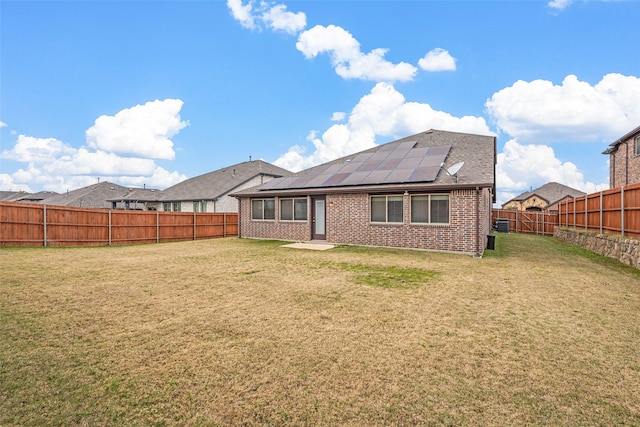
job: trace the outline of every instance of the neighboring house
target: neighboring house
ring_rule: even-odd
[[[610,188],[615,188],[635,183],[640,183],[640,128],[639,126],[617,140],[610,144],[609,148],[602,153],[610,155]]]
[[[152,192],[136,190],[118,199],[110,199],[114,209],[134,209],[134,202],[137,209],[182,212],[238,212],[238,201],[228,194],[266,183],[272,179],[291,175],[291,172],[261,160],[254,160],[241,163],[188,179],[164,190]]]
[[[586,195],[586,193],[556,182],[550,182],[534,190],[527,192],[521,194],[503,204],[501,208],[523,211],[547,211],[545,212],[558,211],[558,204],[568,198],[573,198]]]
[[[117,198],[110,199],[106,200],[111,203],[111,209],[130,210],[156,210],[156,202],[151,202],[151,207],[149,201],[154,201],[159,197],[163,190],[142,188],[134,188]]]
[[[27,192],[21,191],[0,191],[0,201],[13,202],[17,201],[16,200],[29,195],[32,194]]]
[[[330,243],[420,249],[482,255],[491,229],[491,208],[495,198],[496,137],[431,130],[407,137],[306,170],[290,177],[275,179],[261,186],[232,194],[239,199],[240,237],[304,241],[318,240]],[[453,166],[465,162],[456,174]]]
[[[131,189],[112,183],[105,181],[85,187],[60,194],[56,194],[50,197],[42,199],[36,202],[42,204],[92,208],[111,208],[112,204],[108,200],[115,197],[119,197],[132,191]]]
[[[37,203],[41,203],[45,199],[58,195],[59,193],[54,192],[50,191],[41,191],[36,193],[25,193],[21,196],[13,200],[14,201],[22,202]]]

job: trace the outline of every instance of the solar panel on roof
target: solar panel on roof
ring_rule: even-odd
[[[275,179],[261,186],[262,190],[277,189],[312,188],[363,185],[385,184],[419,182],[430,182],[435,180],[440,170],[440,166],[445,160],[450,150],[450,145],[414,148],[416,141],[406,141],[401,143],[385,145],[378,151],[374,153],[361,153],[349,161],[341,164],[325,165],[314,168],[302,176]]]
[[[378,160],[380,161],[385,159],[394,151],[379,151],[377,152],[371,156],[370,160]]]
[[[409,179],[411,182],[430,181],[434,181],[441,167],[432,166],[430,167],[423,167],[415,169]]]
[[[324,186],[335,186],[339,184],[346,178],[352,174],[350,173],[337,173],[333,175],[322,184]]]
[[[414,170],[412,169],[397,169],[395,170],[394,170],[389,174],[387,178],[389,183],[400,183],[407,182]]]
[[[360,163],[348,162],[350,163],[345,163],[341,169],[340,168],[340,172],[353,172],[357,170],[361,165],[361,163]]]
[[[410,150],[405,157],[406,158],[420,158],[425,156],[429,151],[430,147],[419,147]]]
[[[369,171],[376,170],[376,168],[382,163],[379,161],[372,160],[364,163],[356,170],[361,171]]]
[[[397,168],[402,169],[413,169],[417,167],[422,159],[420,158],[406,158],[401,160],[399,164],[398,163]]]
[[[391,170],[395,168],[401,163],[401,159],[386,159],[388,160],[384,160],[379,166],[379,170]]]
[[[379,171],[374,171],[369,174],[366,178],[366,183],[369,184],[381,184],[385,183],[387,178],[390,174],[393,171],[389,170],[377,170]]]
[[[371,172],[355,172],[350,174],[350,176],[346,178],[342,181],[342,185],[360,185],[370,173]]]

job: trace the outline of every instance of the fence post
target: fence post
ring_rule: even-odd
[[[621,235],[624,236],[625,234],[625,217],[624,210],[625,212],[624,193],[624,186],[622,186],[621,189]]]
[[[227,230],[227,216],[225,211],[223,214],[223,237],[226,237],[227,233],[226,228]]]
[[[47,245],[47,214],[46,205],[47,204],[43,205],[43,246],[46,247]]]
[[[159,243],[160,239],[159,232],[159,212],[160,211],[156,210],[156,243]]]
[[[588,196],[589,195],[585,194],[585,225],[585,230],[588,230],[588,219],[589,215],[588,206]]]
[[[112,244],[112,212],[111,208],[108,212],[108,246],[111,246]]]
[[[576,204],[576,200],[574,197],[573,202],[573,226],[574,230],[577,229],[577,219],[576,214],[577,208]]]
[[[193,219],[193,240],[196,240],[196,213],[194,208]]]
[[[600,195],[600,204],[599,208],[600,222],[599,224],[600,228],[600,234],[603,234],[603,193],[601,190]]]

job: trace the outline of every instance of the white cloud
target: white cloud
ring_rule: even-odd
[[[548,2],[547,5],[552,8],[555,9],[559,10],[563,10],[570,5],[573,1],[574,0],[554,0]]]
[[[148,188],[157,188],[162,189],[167,188],[187,179],[187,176],[176,171],[170,172],[163,168],[156,165],[151,175],[130,176],[122,177],[119,181],[126,186],[137,187],[139,188],[145,186]]]
[[[442,129],[452,131],[493,135],[482,117],[467,116],[459,118],[444,112],[433,110],[429,105],[406,101],[403,95],[388,83],[378,83],[369,94],[365,95],[352,110],[346,124],[334,124],[317,139],[315,131],[307,138],[313,145],[314,150],[307,154],[307,149],[297,144],[273,162],[277,165],[293,171],[297,171],[363,150],[375,146],[376,136],[402,137],[431,129]]]
[[[342,28],[334,25],[324,26],[318,25],[300,34],[295,47],[307,58],[311,59],[322,53],[326,53],[331,57],[331,61],[337,74],[346,79],[356,78],[364,80],[381,81],[409,81],[413,79],[417,70],[413,65],[403,62],[394,64],[384,59],[387,50],[381,48],[375,49],[366,54],[361,51],[360,44],[349,32]]]
[[[432,72],[443,71],[456,71],[456,61],[454,57],[452,57],[448,51],[440,48],[436,48],[427,53],[424,57],[419,60],[418,64],[421,69]]]
[[[0,191],[24,191],[29,193],[33,192],[27,184],[15,182],[12,176],[8,174],[4,173],[0,173]]]
[[[284,5],[280,4],[270,8],[262,14],[263,21],[271,28],[277,31],[279,30],[284,31],[290,34],[296,34],[306,27],[306,16],[303,12],[295,13],[285,10],[288,8]]]
[[[331,118],[331,121],[342,121],[345,119],[346,115],[346,113],[342,112],[334,112]]]
[[[6,150],[1,153],[0,158],[15,160],[21,162],[48,162],[53,160],[60,156],[73,154],[76,149],[54,138],[39,138],[22,135],[19,135],[15,146],[10,150]]]
[[[73,156],[65,156],[42,165],[41,169],[51,175],[75,175],[110,176],[114,177],[130,175],[148,175],[152,173],[156,163],[150,159],[126,157],[122,157],[115,154],[102,151],[89,151],[85,148],[79,148]]]
[[[296,34],[301,31],[306,27],[306,15],[302,12],[293,12],[287,11],[287,6],[282,4],[276,4],[264,1],[258,2],[251,0],[245,4],[240,0],[227,0],[227,5],[233,17],[245,28],[253,30],[261,30],[263,25],[274,31],[283,31],[290,34]]]
[[[234,18],[245,28],[252,29],[256,28],[255,18],[252,14],[252,6],[250,2],[243,6],[242,0],[227,0],[227,6],[230,10]]]
[[[174,172],[170,172],[156,165],[154,158],[174,158],[173,142],[169,139],[188,124],[181,120],[179,113],[184,102],[174,99],[155,101],[125,109],[112,116],[100,116],[92,127],[86,131],[88,145],[76,148],[54,138],[41,138],[19,135],[13,148],[0,153],[0,157],[26,163],[26,167],[19,169],[11,175],[3,174],[0,178],[1,189],[16,188],[25,189],[36,185],[46,190],[59,192],[82,187],[94,183],[99,179],[129,185],[137,183],[165,188],[186,179],[184,175]]]
[[[531,188],[536,188],[548,182],[557,182],[588,193],[609,189],[607,182],[598,184],[586,181],[582,172],[571,162],[564,162],[557,158],[553,148],[545,145],[520,144],[517,140],[513,139],[506,142],[502,152],[497,155],[496,176],[496,185],[504,195],[527,191]],[[510,199],[505,199],[501,203],[505,202]]]
[[[527,142],[575,142],[612,141],[637,126],[640,119],[640,78],[618,74],[607,74],[595,85],[580,81],[573,75],[566,76],[561,85],[555,85],[548,80],[518,81],[511,86],[494,93],[486,103],[487,111],[499,128],[511,136]]]
[[[122,110],[112,116],[103,115],[96,119],[95,124],[85,132],[89,147],[118,154],[139,157],[144,157],[156,159],[173,159],[175,155],[171,138],[189,123],[180,120],[180,111],[184,102],[178,99],[167,99],[162,101],[157,100]]]
[[[9,126],[5,123],[1,121],[0,122],[0,128],[1,128]]]

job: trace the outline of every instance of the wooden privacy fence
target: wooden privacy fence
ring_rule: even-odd
[[[492,209],[492,224],[500,220],[509,220],[509,231],[552,235],[555,226],[563,226],[578,229],[593,231],[603,234],[616,234],[628,237],[640,238],[640,183],[639,183],[565,200],[560,203],[558,212],[541,212]]]
[[[492,209],[492,224],[496,224],[500,220],[508,221],[509,225],[509,231],[514,232],[543,235],[553,235],[554,227],[558,225],[558,212],[522,211],[512,210]]]
[[[0,202],[0,246],[89,246],[154,243],[185,240],[208,239],[238,235],[238,214],[234,212],[224,213],[194,213],[95,209],[23,203]]]
[[[640,238],[640,183],[626,186],[595,193],[564,201],[559,205],[559,225],[579,229],[595,231],[601,234],[619,234],[627,237]]]

